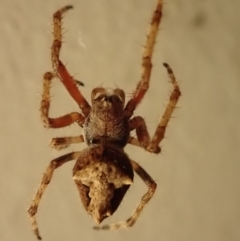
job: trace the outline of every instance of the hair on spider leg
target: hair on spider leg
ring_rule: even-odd
[[[74,79],[73,79],[77,86],[84,86],[86,85],[82,82],[78,80]]]

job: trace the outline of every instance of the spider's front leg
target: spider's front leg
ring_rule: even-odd
[[[159,146],[160,143],[163,139],[165,135],[166,128],[168,124],[174,110],[181,95],[180,89],[173,72],[169,65],[165,63],[164,62],[164,67],[167,69],[170,80],[173,86],[173,90],[171,93],[169,101],[164,113],[157,127],[153,137],[151,141],[150,140],[145,121],[142,117],[136,117],[132,118],[129,122],[130,128],[131,130],[136,129],[137,139],[133,137],[129,137],[129,143],[138,146],[140,146],[146,149],[147,151],[155,153],[159,153],[161,150]]]
[[[66,68],[59,58],[60,51],[62,43],[62,15],[68,10],[73,8],[73,6],[69,5],[67,5],[56,12],[53,16],[53,22],[54,30],[53,32],[54,38],[51,50],[52,50],[52,64],[54,71],[55,71],[67,90],[72,97],[77,103],[81,109],[85,117],[89,115],[91,108],[90,106],[79,90],[76,85],[76,81],[74,81],[73,77],[69,74]]]
[[[72,160],[77,159],[80,155],[81,152],[72,152],[57,158],[51,161],[44,174],[40,185],[32,201],[29,209],[28,210],[28,211],[32,225],[32,228],[34,232],[38,239],[41,239],[41,235],[40,237],[38,226],[37,227],[36,215],[41,198],[45,190],[50,182],[52,178],[53,173],[55,170],[56,169],[65,163]]]
[[[157,5],[152,17],[150,24],[150,28],[147,35],[147,40],[144,49],[142,57],[142,70],[141,79],[137,86],[132,98],[129,100],[124,110],[126,118],[130,119],[133,114],[133,113],[137,106],[142,100],[149,87],[149,83],[151,74],[152,66],[152,56],[158,30],[160,22],[161,22],[162,14],[162,0],[158,0]]]
[[[73,112],[57,118],[51,118],[49,117],[50,99],[50,93],[51,83],[54,77],[56,77],[56,74],[49,72],[48,72],[44,74],[43,83],[43,91],[41,104],[40,109],[41,114],[41,118],[44,123],[45,127],[54,128],[59,128],[67,126],[75,122],[82,126],[85,120],[85,117],[81,115],[81,114],[77,112]]]

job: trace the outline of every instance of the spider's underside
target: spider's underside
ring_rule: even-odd
[[[152,17],[146,43],[144,49],[142,59],[142,71],[141,78],[131,98],[125,106],[125,95],[124,91],[120,89],[116,89],[111,92],[104,88],[94,88],[91,95],[92,106],[90,106],[77,87],[78,82],[72,78],[63,64],[59,57],[62,41],[62,15],[73,6],[66,6],[56,12],[53,16],[54,30],[53,32],[54,38],[51,50],[51,55],[53,72],[48,72],[44,74],[43,83],[43,92],[40,110],[42,120],[47,128],[61,128],[72,124],[76,122],[83,128],[83,135],[68,137],[53,138],[51,144],[52,147],[59,150],[65,148],[71,144],[76,143],[86,142],[89,147],[82,151],[69,153],[59,157],[51,161],[44,174],[40,185],[33,199],[30,207],[28,211],[31,219],[33,229],[38,239],[41,239],[36,220],[36,214],[42,196],[47,186],[50,183],[54,170],[67,162],[73,160],[77,160],[73,170],[73,178],[77,186],[84,207],[89,214],[91,214],[95,221],[99,224],[106,218],[114,213],[120,204],[127,190],[133,182],[133,172],[136,172],[148,187],[148,191],[142,198],[134,213],[125,222],[121,222],[114,224],[95,227],[95,229],[112,229],[128,227],[132,226],[136,221],[144,207],[152,197],[156,188],[156,183],[141,166],[134,161],[130,159],[124,151],[124,147],[129,143],[141,147],[150,152],[158,154],[161,150],[159,145],[164,137],[166,128],[175,107],[181,94],[174,75],[168,64],[164,63],[171,81],[173,87],[168,104],[152,138],[149,137],[145,121],[141,116],[132,117],[134,111],[143,98],[149,86],[152,65],[151,61],[155,42],[162,15],[162,0],[158,0],[157,5]],[[49,117],[50,97],[50,89],[53,78],[58,78],[78,105],[82,113],[74,112],[55,118]],[[136,130],[137,138],[130,136],[130,132]]]

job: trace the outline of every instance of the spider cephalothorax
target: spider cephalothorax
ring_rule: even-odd
[[[92,92],[92,108],[84,123],[83,128],[84,138],[87,144],[92,144],[102,137],[104,137],[105,142],[109,142],[116,145],[116,146],[123,147],[127,144],[129,137],[130,133],[129,124],[127,119],[124,114],[124,109],[125,95],[123,90],[119,89],[109,90],[102,88],[95,88]]]
[[[144,49],[142,60],[142,71],[141,78],[130,100],[125,104],[125,94],[123,90],[119,89],[111,90],[99,87],[92,90],[92,106],[90,106],[75,84],[81,83],[73,78],[61,61],[59,57],[62,41],[62,15],[73,6],[66,6],[57,11],[53,16],[54,28],[53,34],[54,36],[51,53],[53,72],[48,72],[44,74],[43,83],[43,91],[41,105],[40,109],[41,117],[45,127],[52,128],[61,128],[77,122],[83,129],[83,135],[53,138],[51,144],[53,148],[60,150],[72,144],[86,142],[89,147],[82,151],[76,151],[59,157],[51,161],[44,174],[40,185],[33,199],[30,207],[28,211],[31,219],[33,229],[37,237],[41,239],[38,228],[36,219],[36,215],[41,198],[47,186],[50,182],[53,174],[56,169],[68,161],[77,160],[73,172],[73,178],[76,183],[83,205],[88,213],[92,215],[97,224],[101,223],[104,219],[113,214],[120,204],[127,190],[133,181],[133,172],[139,175],[148,188],[132,215],[124,222],[96,227],[94,229],[114,229],[128,227],[132,226],[136,221],[145,206],[152,197],[156,188],[156,183],[141,166],[129,158],[124,149],[127,143],[143,148],[149,152],[158,154],[161,150],[159,146],[165,135],[166,128],[175,107],[181,94],[178,84],[172,71],[168,64],[164,63],[171,81],[173,87],[168,104],[152,138],[150,138],[145,121],[141,116],[132,117],[134,111],[141,101],[148,90],[152,66],[151,60],[154,46],[162,15],[162,0],[158,0],[156,8],[153,14],[147,39]],[[74,112],[55,118],[49,117],[50,97],[50,89],[53,78],[58,78],[66,88],[68,92],[78,105],[82,113]],[[135,130],[137,137],[133,137],[130,133]]]

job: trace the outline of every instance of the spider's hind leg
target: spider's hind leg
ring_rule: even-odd
[[[40,185],[31,203],[30,207],[28,211],[32,225],[32,228],[34,232],[38,239],[42,239],[41,238],[37,224],[36,217],[37,212],[38,208],[41,198],[44,193],[45,190],[50,182],[52,178],[53,172],[59,167],[65,163],[72,160],[77,159],[80,155],[81,152],[73,152],[59,157],[51,161],[44,174]]]

